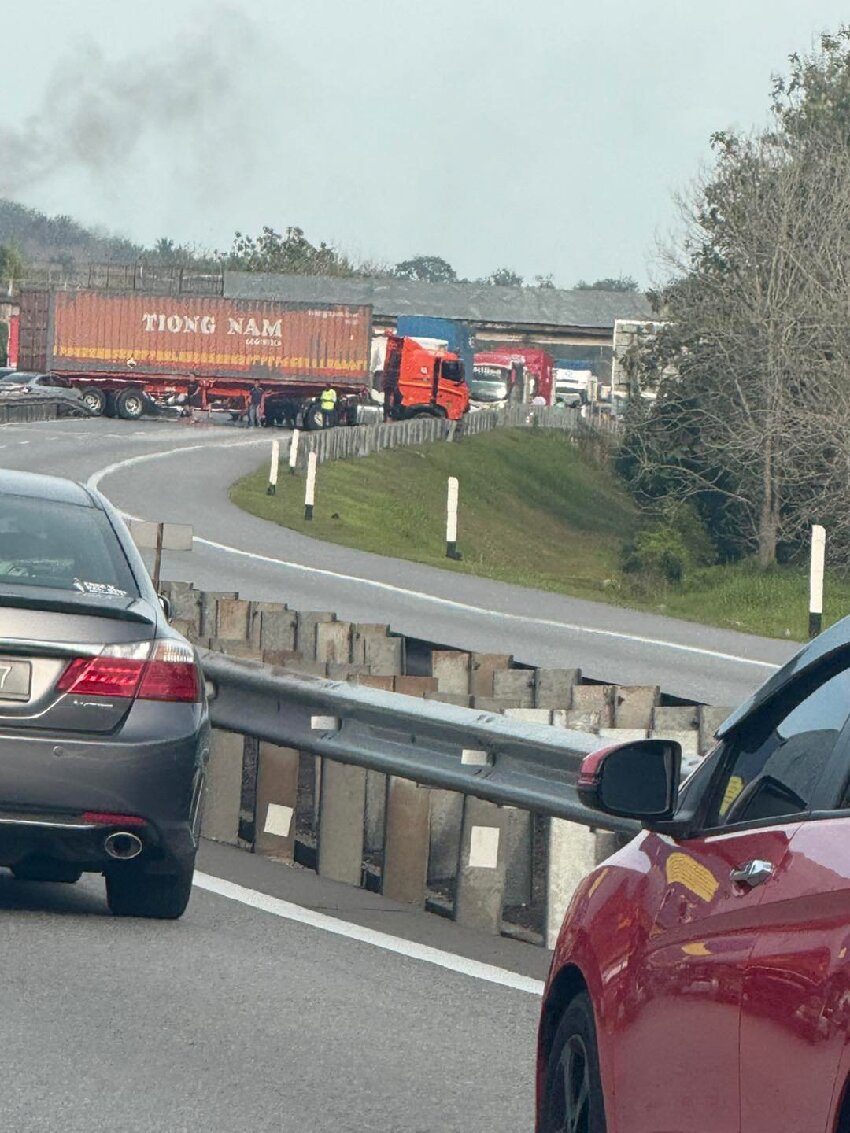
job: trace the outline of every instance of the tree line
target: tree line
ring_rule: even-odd
[[[436,283],[467,282],[443,256],[419,254],[394,264],[368,260],[356,260],[324,241],[313,243],[301,227],[289,226],[281,231],[266,225],[256,234],[236,232],[230,248],[225,251],[210,251],[163,236],[149,248],[98,232],[91,232],[67,216],[51,217],[8,201],[0,201],[0,287],[7,287],[9,279],[20,279],[25,263],[51,261],[71,270],[78,263],[97,262],[131,263],[140,260],[155,264],[214,271],[224,267],[243,270],[343,277],[387,277]],[[493,286],[555,288],[553,274],[541,274],[528,279],[506,266],[474,281]],[[610,291],[638,291],[638,283],[631,276],[600,278],[590,283],[580,279],[575,286],[580,289],[600,289]]]
[[[850,82],[850,28],[843,27],[834,35],[825,35],[811,54],[791,56],[787,73],[773,79],[768,127],[752,133],[718,132],[712,139],[714,166],[678,201],[683,235],[668,254],[669,280],[650,296],[662,329],[625,359],[636,384],[655,393],[655,400],[635,399],[629,409],[620,467],[640,501],[658,509],[674,500],[691,506],[703,521],[722,559],[755,555],[764,568],[803,552],[812,522],[828,527],[832,562],[850,566]]]

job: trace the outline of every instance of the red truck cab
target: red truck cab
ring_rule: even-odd
[[[391,419],[405,419],[414,417],[439,416],[459,421],[469,409],[469,389],[466,383],[463,365],[458,355],[447,350],[429,348],[413,338],[391,335],[387,339],[383,379],[385,414]]]
[[[475,356],[475,366],[476,376],[473,385],[473,397],[479,401],[531,402],[538,397],[542,397],[547,405],[554,404],[554,357],[542,349],[508,344],[497,347],[494,351],[478,352]],[[492,395],[498,392],[502,395],[498,398]]]

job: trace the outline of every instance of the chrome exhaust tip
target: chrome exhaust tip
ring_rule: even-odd
[[[109,834],[104,841],[104,849],[111,858],[118,860],[130,860],[136,857],[142,852],[143,844],[138,836],[130,832],[121,831]]]

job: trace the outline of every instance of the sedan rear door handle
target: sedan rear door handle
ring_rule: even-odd
[[[738,884],[754,888],[768,880],[773,875],[773,866],[771,862],[763,860],[754,859],[731,871],[730,880]]]

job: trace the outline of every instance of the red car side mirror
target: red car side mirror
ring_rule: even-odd
[[[676,807],[682,756],[681,745],[675,741],[654,739],[635,741],[602,749],[589,755],[583,760],[577,785],[578,796],[585,805],[608,814],[645,821],[665,821],[671,819]]]

